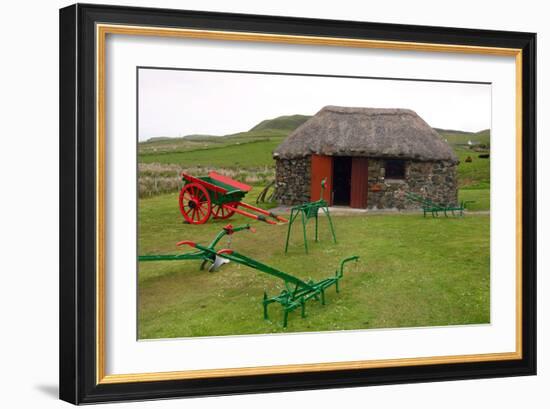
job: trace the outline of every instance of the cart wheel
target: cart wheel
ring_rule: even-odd
[[[215,219],[226,219],[234,215],[235,211],[224,208],[222,205],[218,205],[214,204],[212,207],[212,214]],[[233,202],[235,203],[227,203],[227,205],[229,205],[233,207],[237,207],[238,206],[238,202]]]
[[[197,183],[188,183],[180,190],[179,201],[180,211],[187,222],[193,224],[204,224],[210,217],[212,207],[209,193],[203,186]]]

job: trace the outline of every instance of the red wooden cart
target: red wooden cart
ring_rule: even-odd
[[[195,177],[182,172],[181,176],[184,183],[179,196],[179,202],[180,210],[186,222],[193,224],[203,224],[212,216],[216,219],[226,219],[237,213],[247,217],[275,225],[276,221],[287,222],[285,218],[279,216],[241,201],[253,187],[212,171],[206,177]]]

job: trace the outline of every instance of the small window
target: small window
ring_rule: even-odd
[[[405,160],[387,160],[385,166],[385,179],[405,179]]]

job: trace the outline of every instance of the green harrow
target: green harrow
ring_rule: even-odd
[[[467,204],[473,203],[476,201],[462,201],[457,205],[451,204],[435,203],[430,199],[417,194],[410,192],[408,192],[405,194],[408,200],[420,206],[423,212],[425,218],[427,213],[431,213],[432,217],[438,217],[440,212],[444,214],[445,217],[449,217],[448,216],[449,211],[455,217],[455,211],[458,212],[459,216],[464,216],[464,212]]]

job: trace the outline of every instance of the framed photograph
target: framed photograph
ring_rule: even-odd
[[[536,34],[527,33],[126,7],[75,5],[60,10],[60,398],[74,404],[114,401],[327,388],[536,374],[536,307],[535,78]]]

